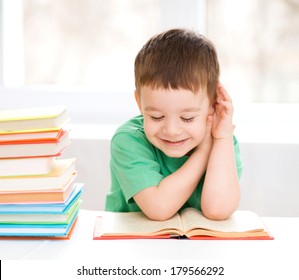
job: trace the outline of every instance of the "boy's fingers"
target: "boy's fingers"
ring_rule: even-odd
[[[207,117],[207,124],[209,125],[210,124],[211,126],[213,119],[213,115],[211,114],[210,113]]]
[[[222,96],[224,100],[231,102],[232,100],[230,96],[226,90],[220,82],[219,81],[217,87],[218,99],[220,95],[221,96]]]
[[[222,87],[222,93],[225,100],[229,102],[232,102],[232,100],[230,96],[226,90]]]
[[[213,116],[214,115],[208,115],[207,120],[207,132],[211,131],[212,130]]]
[[[231,102],[223,100],[218,100],[220,101],[216,101],[227,109],[232,110],[233,108],[233,106]]]

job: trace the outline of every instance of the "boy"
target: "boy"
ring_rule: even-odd
[[[135,98],[141,114],[128,121],[117,130],[111,142],[111,187],[106,198],[106,210],[119,212],[142,211],[152,220],[166,220],[185,207],[193,207],[201,210],[207,218],[218,220],[226,219],[237,209],[240,198],[239,176],[242,170],[238,144],[233,134],[233,126],[232,122],[233,110],[231,99],[219,81],[219,67],[216,52],[211,42],[204,37],[192,31],[181,29],[173,29],[154,36],[145,44],[135,59]]]

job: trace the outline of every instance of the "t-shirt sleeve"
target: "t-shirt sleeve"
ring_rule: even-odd
[[[239,144],[235,136],[234,137],[234,148],[236,164],[237,171],[239,179],[240,179],[240,178],[242,174],[243,169],[243,165],[241,157]]]
[[[114,176],[118,181],[127,202],[130,202],[131,199],[135,194],[148,187],[157,186],[164,176],[160,172],[160,165],[155,159],[155,154],[152,145],[149,143],[144,134],[136,131],[135,134],[125,133],[121,133],[114,136],[111,142],[111,152],[110,169]]]

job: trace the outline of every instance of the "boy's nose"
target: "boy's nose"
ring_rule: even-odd
[[[164,133],[168,136],[172,136],[172,137],[180,134],[181,130],[180,126],[178,122],[174,120],[170,120],[166,122],[164,126]]]

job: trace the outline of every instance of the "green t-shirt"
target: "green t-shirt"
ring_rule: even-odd
[[[158,186],[160,181],[165,177],[174,172],[181,167],[188,157],[184,156],[180,158],[171,158],[167,156],[160,150],[154,146],[148,141],[143,128],[143,116],[136,116],[117,129],[111,141],[111,157],[110,162],[111,184],[110,189],[106,196],[106,205],[105,209],[108,211],[123,212],[140,211],[140,209],[134,201],[133,196],[144,189],[153,186]],[[204,175],[199,182],[197,187],[193,193],[182,208],[189,207],[200,209],[201,194],[204,180]],[[234,136],[234,141],[236,164],[239,178],[241,176],[242,166],[238,142]]]

